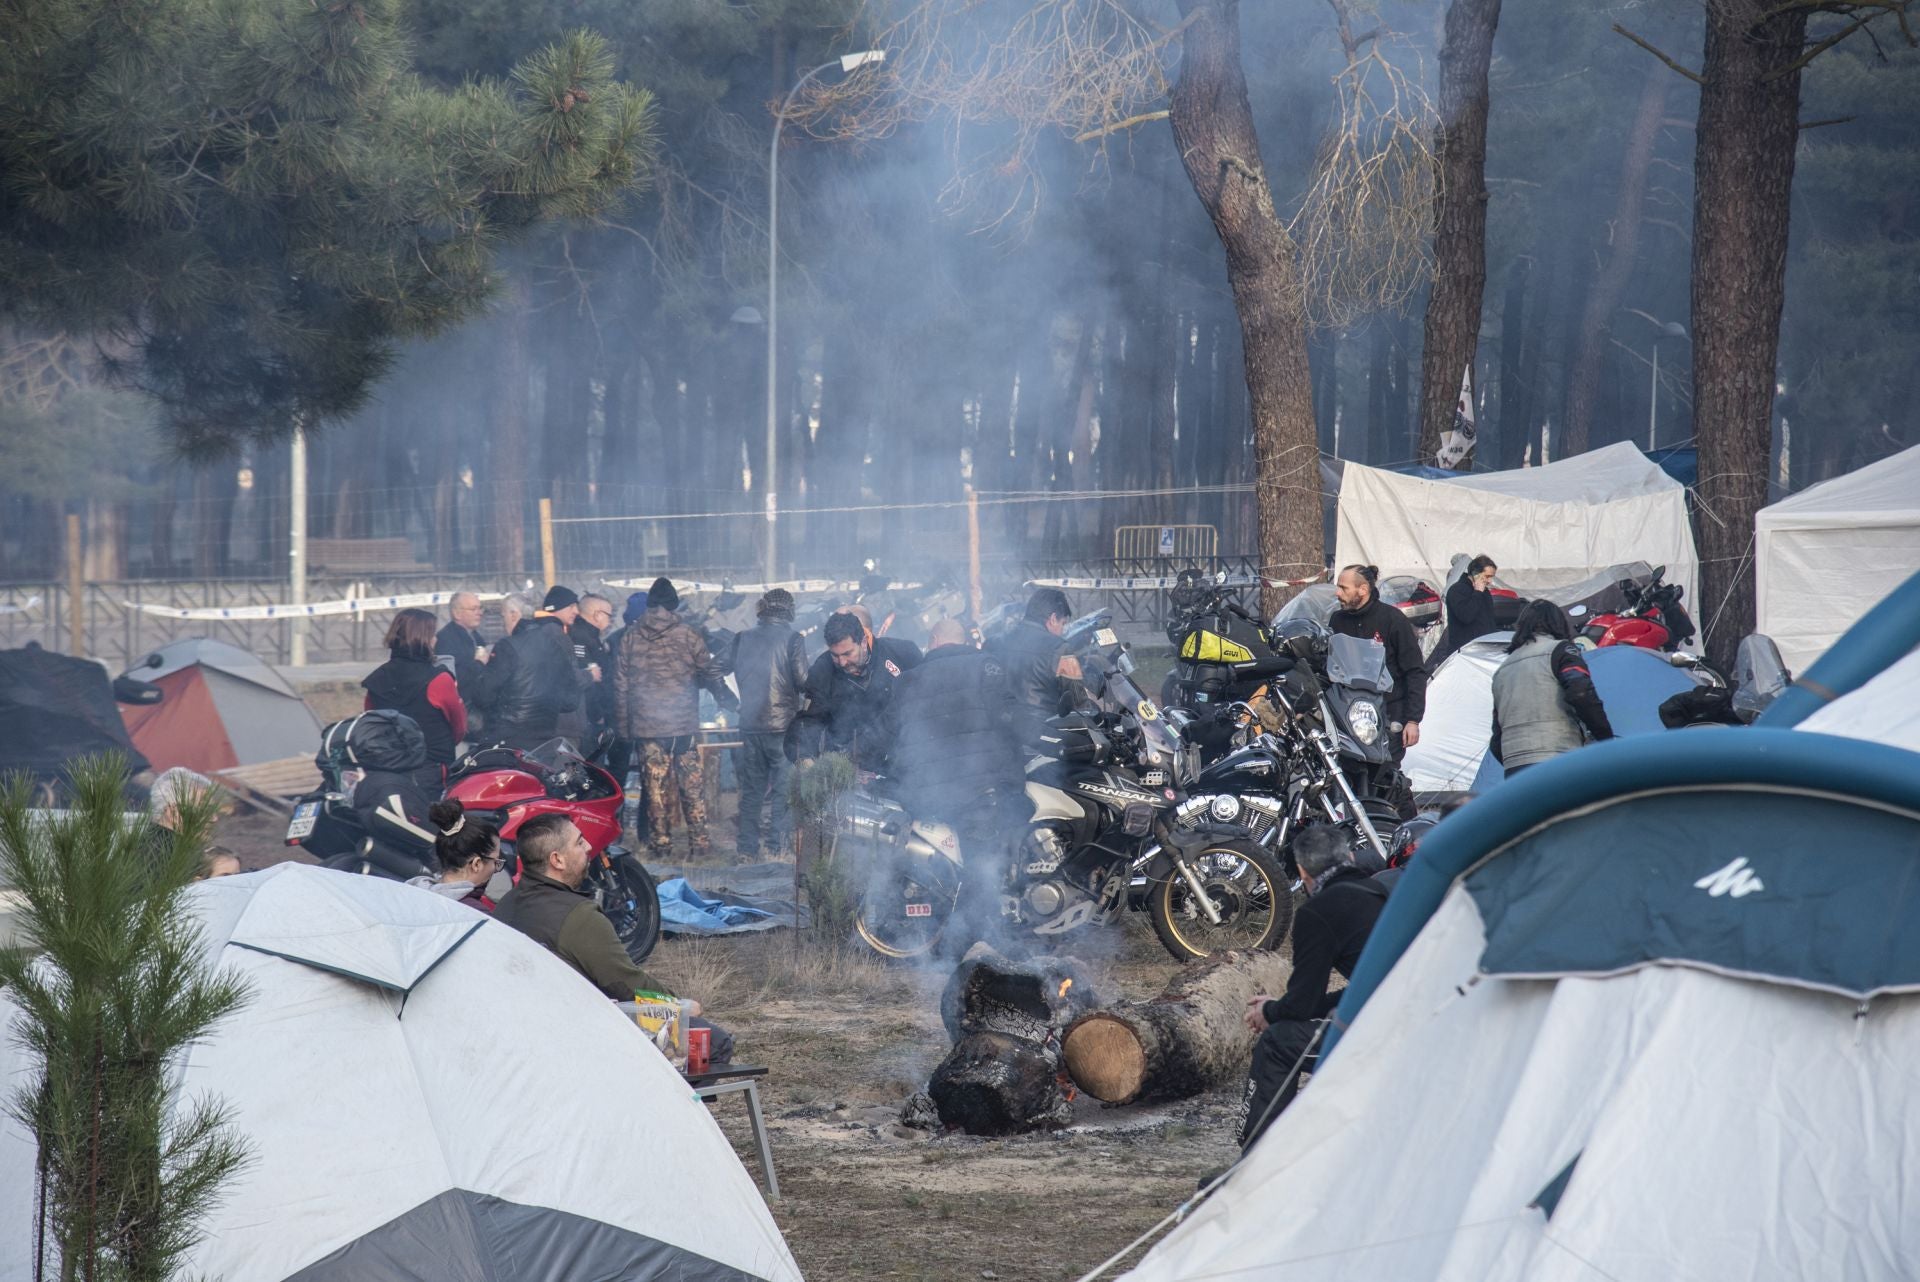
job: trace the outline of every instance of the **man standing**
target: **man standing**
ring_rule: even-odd
[[[796,607],[790,592],[775,587],[763,595],[756,606],[756,626],[738,635],[733,646],[732,673],[739,690],[743,745],[736,757],[740,794],[736,849],[742,862],[757,859],[762,843],[762,809],[771,801],[771,821],[766,831],[766,844],[776,856],[786,847],[789,825],[787,790],[790,765],[784,751],[785,732],[796,716],[808,675],[803,641],[792,627]]]
[[[634,962],[590,891],[582,888],[591,852],[590,844],[571,821],[558,814],[542,814],[527,821],[517,830],[516,851],[523,864],[521,879],[495,906],[494,918],[522,932],[559,957],[613,1001],[631,1002],[638,992],[671,993]],[[730,1062],[735,1042],[729,1032],[696,1017],[690,1026],[712,1028],[711,1062]]]
[[[494,649],[477,682],[478,703],[488,717],[487,740],[527,751],[557,736],[560,714],[579,708],[583,679],[564,629],[577,617],[577,598],[569,589],[559,585],[549,590],[541,609],[519,623]]]
[[[1351,863],[1351,849],[1344,831],[1330,824],[1306,828],[1294,841],[1293,852],[1309,899],[1297,910],[1292,929],[1293,964],[1285,994],[1277,999],[1262,993],[1249,1001],[1245,1020],[1257,1037],[1247,1089],[1248,1110],[1241,1137],[1242,1148],[1251,1146],[1297,1094],[1300,1070],[1313,1068],[1308,1052],[1314,1042],[1318,1024],[1339,1004],[1339,992],[1327,992],[1332,971],[1349,979],[1385,903],[1389,890]]]
[[[1384,707],[1391,733],[1389,743],[1396,766],[1404,755],[1404,750],[1418,742],[1428,679],[1417,635],[1403,611],[1381,601],[1377,594],[1378,569],[1372,566],[1351,565],[1340,571],[1335,588],[1340,607],[1331,613],[1329,628],[1332,633],[1377,641],[1385,646],[1388,670],[1395,685]]]
[[[474,682],[484,661],[480,656],[481,643],[479,633],[483,610],[479,597],[471,591],[461,590],[452,594],[448,602],[449,621],[436,635],[435,656],[453,658],[455,679],[464,697],[470,698]]]
[[[859,769],[876,772],[884,766],[889,748],[885,717],[901,677],[921,660],[917,648],[890,638],[872,639],[869,628],[857,614],[845,610],[829,617],[822,631],[827,652],[817,658],[808,673],[805,708],[788,729],[787,752],[791,760],[807,760],[829,752],[845,752]]]
[[[1030,597],[1023,619],[999,644],[1015,696],[1039,718],[1047,718],[1071,711],[1081,696],[1081,672],[1076,658],[1066,654],[1062,636],[1073,615],[1066,595],[1057,588],[1039,588]]]
[[[568,639],[574,651],[575,659],[586,679],[583,706],[575,724],[567,728],[569,733],[583,743],[591,741],[611,721],[612,705],[610,674],[610,652],[602,637],[612,620],[612,605],[608,599],[595,593],[580,596],[577,616],[567,629]]]
[[[1442,642],[1428,663],[1430,670],[1437,671],[1443,661],[1470,641],[1497,630],[1498,626],[1489,589],[1498,569],[1491,557],[1482,554],[1474,557],[1468,564],[1463,575],[1448,588],[1445,596],[1446,628]]]
[[[1033,812],[1026,794],[1021,732],[1027,714],[1015,697],[1002,658],[972,648],[963,624],[948,618],[935,625],[924,661],[902,678],[886,713],[892,753],[888,772],[900,781],[902,802],[915,817],[945,823],[957,829],[966,866],[964,933],[982,938],[998,915],[998,892],[1005,879],[1008,857]],[[956,937],[951,944],[963,950],[973,939]]]
[[[677,791],[693,857],[703,858],[710,854],[703,772],[696,744],[700,723],[700,690],[709,690],[725,712],[737,709],[738,702],[712,659],[704,637],[676,614],[680,599],[671,582],[662,576],[649,587],[646,613],[623,631],[614,664],[615,713],[620,735],[638,742],[648,809],[650,847],[661,856],[672,846],[668,803]]]

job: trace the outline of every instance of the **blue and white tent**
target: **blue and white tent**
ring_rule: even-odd
[[[1232,1174],[1129,1275],[1139,1281],[1220,1278],[1682,1282],[1727,1279],[1909,1279],[1920,1256],[1920,1226],[1908,1178],[1920,1161],[1920,755],[1888,744],[1787,729],[1820,703],[1858,688],[1920,641],[1920,607],[1892,601],[1869,616],[1753,729],[1702,730],[1606,743],[1543,765],[1469,805],[1433,832],[1397,886],[1331,1026],[1321,1071]]]

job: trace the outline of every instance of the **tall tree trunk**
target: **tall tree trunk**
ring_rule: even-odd
[[[1255,436],[1261,561],[1264,574],[1283,580],[1319,570],[1325,564],[1314,412],[1307,350],[1305,301],[1294,246],[1278,217],[1262,164],[1241,58],[1238,0],[1179,0],[1186,29],[1180,73],[1170,99],[1171,123],[1186,172],[1225,249],[1231,288],[1241,326],[1249,398]],[[1284,603],[1284,591],[1263,589],[1263,607],[1271,613]]]
[[[498,381],[493,406],[489,463],[492,510],[486,518],[488,530],[488,567],[496,572],[518,574],[526,569],[525,493],[524,474],[527,468],[529,376],[529,293],[523,271],[511,274],[501,316],[503,331],[496,376]]]
[[[1578,344],[1571,363],[1562,450],[1567,456],[1588,450],[1603,360],[1610,335],[1611,321],[1621,307],[1637,257],[1649,167],[1665,111],[1673,73],[1657,62],[1651,66],[1623,157],[1618,201],[1612,221],[1606,258],[1584,307]]]
[[[1485,255],[1486,210],[1485,161],[1489,99],[1488,74],[1501,0],[1453,0],[1447,11],[1440,63],[1439,121],[1435,141],[1436,182],[1433,287],[1426,314],[1422,366],[1419,461],[1425,462],[1439,450],[1442,433],[1451,428],[1463,372],[1473,360],[1477,345],[1486,272]]]
[[[1796,155],[1802,55],[1808,18],[1806,10],[1779,11],[1773,0],[1713,0],[1705,6],[1707,24],[1696,148],[1696,193],[1691,295],[1694,347],[1695,422],[1700,452],[1700,509],[1714,514],[1699,523],[1703,591],[1697,614],[1710,655],[1728,663],[1740,638],[1753,630],[1755,614],[1752,544],[1755,514],[1765,501],[1777,348],[1784,297],[1791,189]]]
[[[1481,456],[1492,460],[1496,470],[1517,466],[1517,452],[1513,443],[1523,439],[1525,431],[1525,383],[1527,367],[1524,358],[1532,342],[1525,320],[1527,294],[1535,259],[1530,257],[1517,260],[1509,270],[1507,286],[1502,306],[1497,431],[1492,445]]]

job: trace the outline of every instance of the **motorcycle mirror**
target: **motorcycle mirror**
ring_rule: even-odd
[[[1693,655],[1678,651],[1667,653],[1667,659],[1671,666],[1679,668],[1692,668],[1699,665],[1699,659]]]
[[[1663,564],[1653,569],[1650,576],[1650,581],[1658,581],[1663,579],[1667,567]]]
[[[1566,612],[1570,618],[1578,619],[1584,617],[1588,612],[1588,607],[1583,604],[1577,604],[1568,608]]]

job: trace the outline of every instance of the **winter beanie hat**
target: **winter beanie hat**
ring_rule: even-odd
[[[644,614],[647,608],[647,594],[635,591],[629,595],[623,611],[623,621],[628,624],[632,624]]]
[[[543,612],[554,613],[577,605],[579,600],[578,595],[567,587],[557,585],[549,589],[543,601],[541,608]]]
[[[791,593],[785,589],[773,588],[763,594],[756,608],[756,615],[762,619],[771,619],[790,623],[795,618],[795,602]]]
[[[660,607],[670,610],[677,610],[680,603],[679,594],[669,579],[663,576],[656,579],[647,592],[646,603],[649,608]]]

